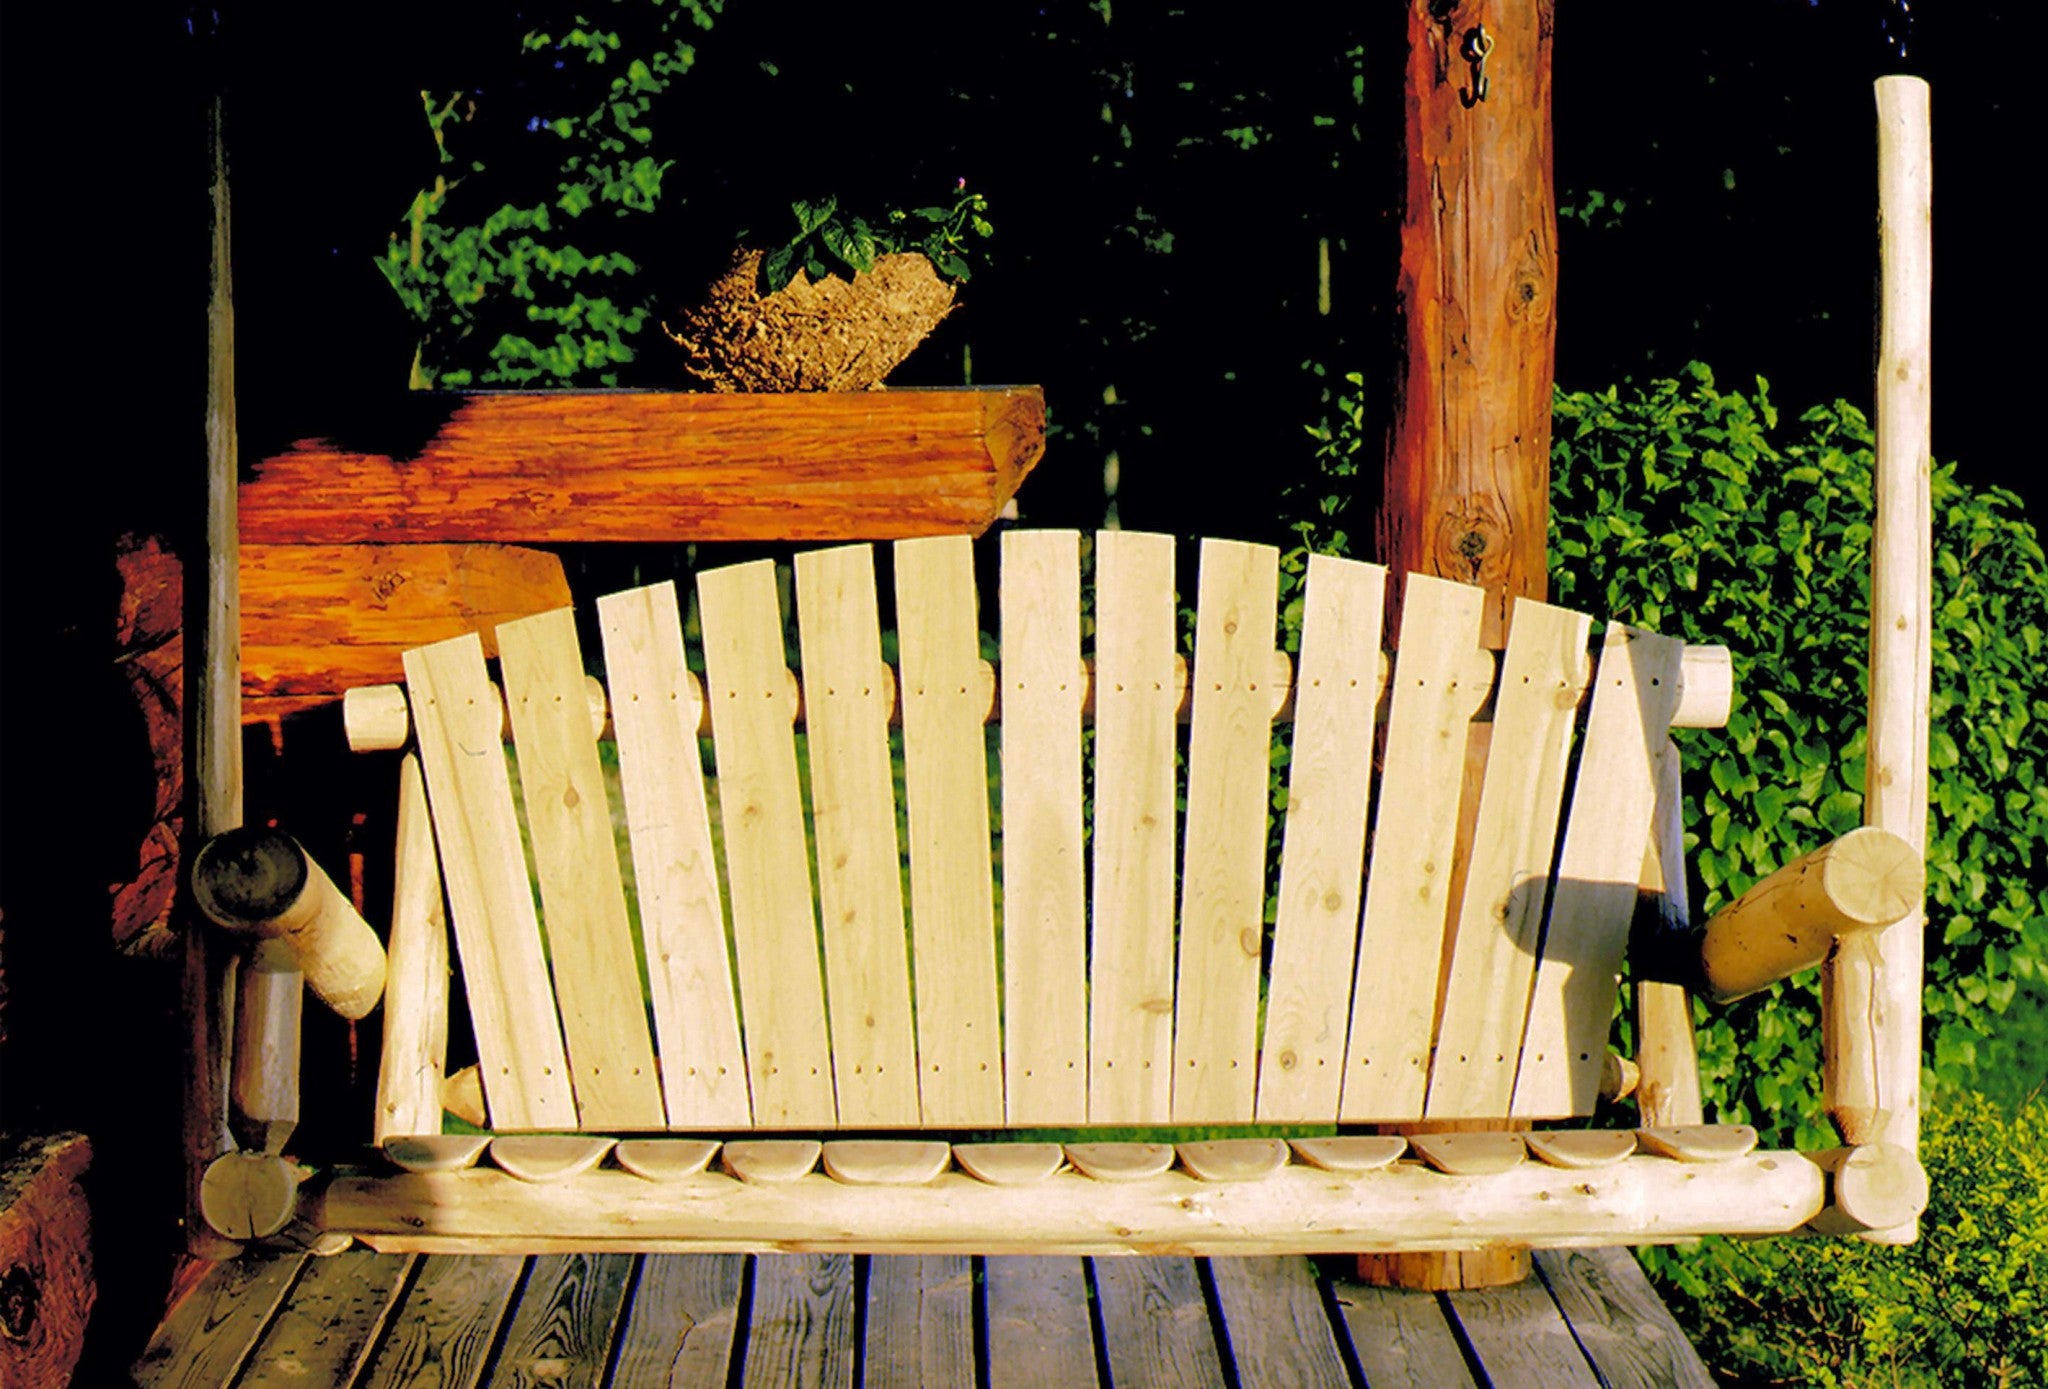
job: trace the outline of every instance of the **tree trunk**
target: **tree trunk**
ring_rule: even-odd
[[[1554,360],[1555,209],[1551,146],[1552,0],[1410,0],[1404,101],[1406,158],[1397,307],[1404,339],[1393,391],[1377,537],[1380,557],[1399,575],[1414,571],[1484,586],[1489,592],[1481,639],[1501,647],[1515,596],[1546,596],[1550,413]],[[1481,1287],[1521,1281],[1530,1269],[1526,1248],[1492,1246],[1450,1257],[1405,1255],[1361,1256],[1360,1276],[1383,1286],[1436,1289]],[[1454,921],[1488,741],[1477,727],[1467,750],[1467,801],[1452,876]],[[1411,1125],[1406,1131],[1510,1126],[1499,1124]]]

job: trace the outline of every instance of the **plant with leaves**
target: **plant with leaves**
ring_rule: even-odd
[[[562,115],[487,107],[480,91],[421,94],[437,157],[433,179],[413,199],[404,233],[394,232],[378,267],[420,329],[410,380],[413,386],[618,384],[618,370],[637,356],[636,339],[650,327],[649,292],[639,285],[643,258],[629,250],[664,199],[664,178],[674,162],[656,157],[651,116],[658,98],[695,64],[691,34],[710,28],[724,0],[609,0],[603,24],[576,13],[566,24],[538,26],[524,33],[520,46],[530,100],[556,103]],[[552,157],[534,158],[529,145],[536,139],[554,144]],[[486,159],[470,146],[487,147],[495,133],[503,152]]]
[[[966,191],[963,179],[951,205],[889,210],[877,220],[842,212],[836,195],[813,201],[798,200],[789,205],[798,227],[794,237],[764,254],[761,267],[762,294],[776,293],[788,285],[800,269],[814,282],[834,273],[848,279],[871,270],[879,256],[910,252],[923,254],[942,277],[957,283],[970,279],[969,257],[975,240],[993,235],[984,196]]]
[[[2048,1101],[2037,1095],[2009,1112],[1983,1096],[1962,1092],[1941,1096],[1927,1109],[1921,1153],[1929,1172],[1930,1198],[1917,1243],[1901,1249],[1847,1239],[1739,1241],[1715,1237],[1690,1249],[1646,1249],[1643,1258],[1703,1357],[1732,1382],[1829,1386],[1954,1386],[1958,1389],[2048,1384],[2048,1159]]]
[[[1725,642],[1734,652],[1737,700],[1725,729],[1681,732],[1687,766],[1686,835],[1701,919],[1798,855],[1862,823],[1873,477],[1871,428],[1858,409],[1839,401],[1784,422],[1760,380],[1755,397],[1719,390],[1707,368],[1693,364],[1684,379],[1556,398],[1551,562],[1554,600],[1698,642]],[[1934,469],[1934,615],[1924,1063],[1937,1082],[1966,1085],[2019,987],[2048,976],[2048,698],[2037,673],[2048,634],[2048,563],[2016,497],[2001,488],[1968,486],[1948,464]],[[1702,1075],[1722,1119],[1759,1124],[1772,1140],[1822,1147],[1833,1140],[1821,1114],[1819,980],[1811,974],[1698,1018]]]

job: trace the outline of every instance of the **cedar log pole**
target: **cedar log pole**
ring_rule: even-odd
[[[237,554],[237,464],[229,180],[222,125],[222,100],[215,94],[209,120],[212,219],[206,413],[207,460],[204,531],[207,558],[200,619],[201,652],[186,668],[193,687],[185,705],[192,720],[193,833],[202,839],[239,825],[243,815],[239,709],[239,614]],[[183,1124],[184,1214],[188,1253],[212,1260],[231,1257],[241,1246],[216,1236],[203,1216],[202,1183],[209,1164],[236,1146],[227,1124],[229,1032],[235,1012],[233,954],[189,916],[185,923],[181,989],[187,1025]]]
[[[1380,558],[1398,575],[1417,571],[1487,588],[1483,641],[1501,648],[1515,597],[1545,597],[1556,261],[1551,118],[1552,0],[1409,0],[1405,109],[1406,169],[1397,304],[1404,335],[1391,410],[1377,538]],[[1519,1282],[1531,1272],[1527,1247],[1500,1244],[1475,1253],[1361,1255],[1360,1277],[1383,1286],[1435,1289],[1472,1288]],[[1468,744],[1466,816],[1453,869],[1453,914],[1487,749],[1484,729]]]
[[[1931,151],[1928,86],[1918,78],[1891,76],[1877,81],[1881,289],[1881,324],[1877,379],[1868,743],[1865,794],[1865,823],[1892,832],[1924,855],[1928,809],[1928,744],[1931,648],[1930,362],[1931,277]],[[1823,970],[1824,1088],[1828,1111],[1846,1144],[1883,1144],[1917,1154],[1924,910],[1918,902],[1896,925],[1848,937]],[[1906,1243],[1917,1237],[1917,1223],[1910,1220],[1867,1236],[1878,1243]]]

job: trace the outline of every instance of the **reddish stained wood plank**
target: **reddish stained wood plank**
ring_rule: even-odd
[[[1039,387],[765,395],[648,392],[551,392],[434,396],[403,402],[404,423],[356,440],[306,440],[262,462],[240,491],[243,541],[277,543],[461,540],[535,542],[879,539],[986,528],[1043,452],[1044,402]]]
[[[243,695],[245,722],[269,705],[252,706],[248,701],[290,698],[299,706],[329,699],[354,686],[402,681],[403,651],[474,631],[484,640],[486,656],[496,655],[493,630],[498,624],[568,605],[572,602],[560,558],[550,553],[496,544],[289,545],[245,544],[241,550]]]

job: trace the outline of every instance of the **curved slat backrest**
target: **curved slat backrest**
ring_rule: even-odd
[[[1096,537],[1092,604],[1083,606],[1081,538],[1074,532],[1008,532],[994,611],[978,606],[967,539],[900,541],[893,551],[900,676],[888,669],[871,546],[806,552],[794,565],[801,680],[788,671],[775,568],[763,560],[698,576],[706,681],[689,675],[674,587],[663,584],[599,600],[645,964],[644,1011],[606,791],[581,692],[582,660],[567,610],[501,626],[503,675],[543,916],[536,919],[481,646],[473,636],[410,653],[411,699],[493,1126],[503,1129],[882,1129],[1560,1117],[1591,1112],[1670,725],[1680,694],[1681,643],[1614,626],[1591,654],[1587,617],[1524,600],[1500,663],[1480,646],[1480,590],[1411,575],[1394,653],[1382,655],[1383,568],[1319,556],[1307,568],[1298,679],[1275,651],[1277,550],[1217,540],[1201,545],[1192,666],[1179,656],[1174,540],[1121,532]],[[1280,863],[1268,867],[1274,761],[1287,760]],[[901,836],[888,729],[893,707],[903,720]],[[700,702],[715,750],[715,782],[699,770]],[[998,675],[978,650],[985,619],[1000,632]],[[1000,824],[990,825],[990,783],[999,778]]]

